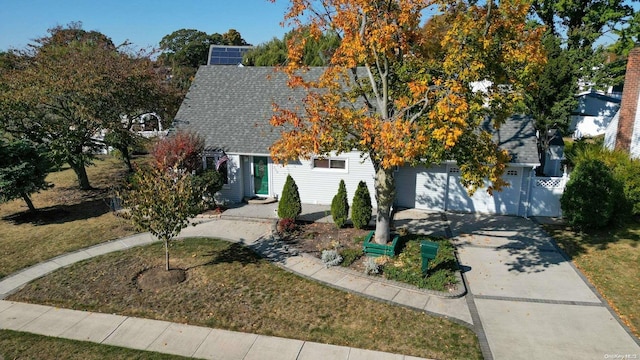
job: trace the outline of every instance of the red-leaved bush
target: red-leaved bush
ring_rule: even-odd
[[[157,168],[163,170],[175,168],[189,172],[199,170],[202,166],[202,155],[204,148],[204,139],[195,133],[186,131],[179,131],[174,134],[157,142],[151,153],[155,160]]]

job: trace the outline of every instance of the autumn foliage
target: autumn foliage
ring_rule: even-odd
[[[189,172],[197,171],[202,168],[202,155],[204,148],[204,140],[198,134],[186,131],[179,131],[157,142],[152,151],[152,155],[155,160],[155,166],[162,170],[177,168]]]
[[[482,126],[489,118],[495,128],[520,110],[531,77],[546,60],[539,41],[544,28],[530,29],[526,25],[529,3],[523,0],[510,0],[498,2],[451,2],[436,0],[323,0],[315,2],[292,0],[283,23],[295,28],[288,42],[288,64],[281,69],[289,75],[289,86],[306,91],[304,103],[294,110],[287,104],[275,104],[271,125],[282,128],[281,137],[271,148],[272,157],[277,161],[357,150],[373,162],[376,173],[377,224],[376,241],[382,243],[388,239],[391,206],[395,197],[394,167],[421,163],[427,165],[455,159],[461,169],[462,183],[472,191],[484,185],[486,178],[493,184],[487,190],[499,189],[506,184],[501,177],[510,156],[492,141],[491,133]],[[317,39],[325,32],[337,33],[341,41],[330,60],[330,64],[319,78],[313,79],[304,76],[303,56],[308,34]],[[421,16],[427,9],[441,12],[445,26],[437,33],[439,46],[420,28]],[[486,91],[474,92],[472,84],[483,81],[486,85]]]

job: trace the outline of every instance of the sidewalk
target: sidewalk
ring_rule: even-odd
[[[161,321],[64,309],[0,300],[0,323],[0,328],[159,352],[209,359],[341,359],[349,360],[370,359],[418,359],[413,357],[354,348],[192,326]],[[243,211],[231,209],[225,215],[215,219],[201,219],[198,225],[184,229],[179,237],[212,237],[243,243],[287,270],[334,287],[360,294],[372,298],[448,317],[457,322],[471,326],[471,317],[464,298],[448,299],[409,287],[389,282],[381,281],[337,267],[325,268],[317,258],[290,253],[288,249],[280,246],[272,237],[275,215],[273,209],[252,207],[247,209],[252,216],[243,216]],[[9,276],[0,281],[0,299],[4,298],[30,281],[70,264],[96,256],[137,246],[142,246],[155,241],[147,232],[101,244],[66,254],[36,265]],[[305,216],[314,221],[328,221],[323,207],[311,206],[306,209]]]

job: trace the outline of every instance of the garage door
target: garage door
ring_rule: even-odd
[[[447,198],[446,209],[451,211],[470,212],[512,215],[518,215],[520,192],[520,188],[522,173],[522,169],[508,169],[504,176],[504,180],[508,182],[510,186],[504,188],[499,192],[494,192],[493,196],[486,193],[486,187],[478,189],[473,196],[469,196],[460,181],[460,170],[456,167],[451,167],[448,172],[449,178],[447,189]],[[487,181],[486,186],[490,185]]]
[[[432,210],[443,211],[445,208],[445,200],[446,196],[445,192],[447,187],[447,175],[446,166],[435,166],[416,174],[415,205],[416,209]]]

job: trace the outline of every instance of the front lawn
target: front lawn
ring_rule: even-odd
[[[277,267],[240,245],[212,239],[195,238],[174,242],[170,251],[172,267],[186,269],[186,282],[150,290],[142,290],[138,283],[139,276],[149,269],[163,265],[163,249],[160,243],[94,258],[57,271],[31,283],[22,290],[11,296],[10,300],[38,303],[61,307],[149,318],[238,331],[290,338],[432,358],[480,359],[481,354],[476,336],[470,329],[446,320],[402,307],[390,305],[331,288],[299,277]]]
[[[546,230],[556,239],[559,245],[572,259],[574,263],[590,281],[637,337],[640,337],[640,302],[638,298],[640,287],[640,223],[632,223],[620,228],[612,230],[592,231],[588,233],[576,232],[563,225],[545,225]]]
[[[0,359],[24,359],[57,360],[61,359],[70,360],[85,360],[120,359],[125,360],[134,359],[173,360],[186,359],[186,358],[178,356],[146,351],[135,350],[89,342],[84,342],[11,331],[7,330],[0,330]]]
[[[64,253],[132,234],[135,230],[130,223],[113,215],[108,205],[110,188],[122,179],[125,173],[123,162],[112,157],[105,157],[96,161],[96,166],[87,167],[88,176],[94,189],[83,191],[78,189],[76,176],[70,168],[49,174],[46,180],[56,185],[51,189],[33,195],[32,200],[38,211],[30,214],[23,200],[19,199],[0,205],[0,278],[21,269]]]

